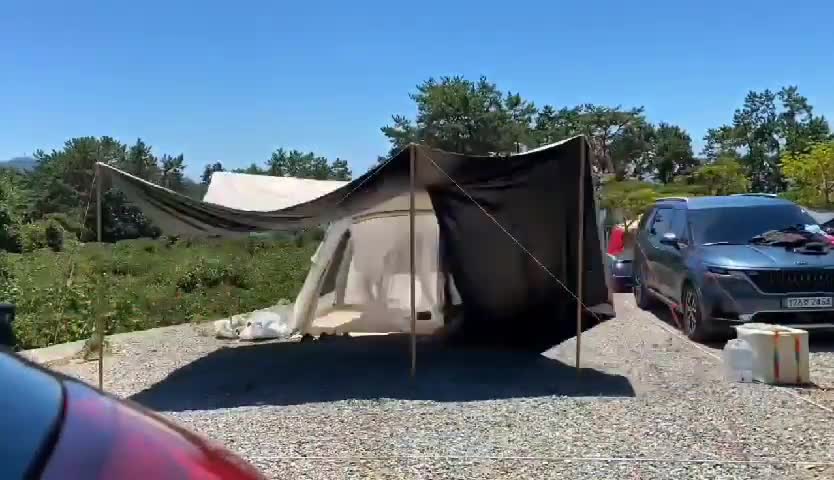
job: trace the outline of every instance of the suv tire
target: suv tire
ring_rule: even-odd
[[[654,299],[645,284],[644,266],[642,264],[633,272],[633,293],[635,298],[635,302],[640,309],[648,310],[655,304]]]
[[[698,342],[703,342],[711,339],[712,333],[709,319],[705,316],[699,292],[691,283],[685,283],[681,297],[681,308],[684,332],[689,339]]]

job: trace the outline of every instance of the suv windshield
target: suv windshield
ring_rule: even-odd
[[[796,205],[774,205],[770,206],[742,207],[728,207],[688,211],[692,232],[695,242],[702,244],[711,243],[720,243],[745,244],[755,236],[771,230],[777,230],[801,224],[817,224],[812,218]]]

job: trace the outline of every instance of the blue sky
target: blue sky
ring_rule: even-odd
[[[698,142],[708,127],[728,122],[747,91],[796,84],[820,112],[834,121],[834,3],[829,0],[785,1],[549,1],[338,1],[161,1],[115,2],[7,0],[0,5],[0,159],[58,147],[70,136],[110,135],[130,143],[140,135],[159,153],[184,153],[192,176],[206,163],[220,161],[229,167],[264,161],[275,147],[311,150],[329,157],[345,157],[358,174],[389,148],[379,129],[396,113],[413,115],[415,109],[407,94],[429,76],[460,74],[473,78],[483,74],[503,88],[518,91],[538,104],[571,105],[582,102],[645,107],[650,120],[682,124]]]

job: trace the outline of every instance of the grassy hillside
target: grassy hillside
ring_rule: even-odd
[[[116,244],[69,244],[62,253],[44,249],[25,254],[0,253],[0,302],[13,302],[19,306],[15,329],[19,348],[34,348],[90,337],[96,316],[105,317],[108,334],[222,317],[275,304],[281,299],[293,300],[305,278],[316,243],[311,241],[257,239],[225,240],[142,240],[123,241]],[[74,268],[71,282],[67,282],[70,268]]]

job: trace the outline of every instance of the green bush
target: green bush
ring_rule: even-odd
[[[45,241],[48,247],[55,252],[59,252],[63,250],[64,246],[64,231],[60,224],[53,220],[47,220],[44,231]]]
[[[47,246],[45,226],[42,222],[22,224],[19,228],[19,238],[21,251],[25,253],[34,251],[43,248]]]
[[[294,299],[305,278],[316,244],[306,242],[299,248],[291,242],[266,238],[236,240],[192,239],[127,240],[114,244],[67,244],[65,251],[57,252],[41,247],[24,254],[5,254],[0,257],[0,301],[16,301],[18,309],[15,331],[19,348],[34,348],[86,338],[92,333],[96,318],[104,318],[108,334],[188,322],[215,319],[276,304],[283,299]],[[74,265],[72,281],[67,282],[70,265]]]
[[[18,290],[12,269],[10,257],[10,254],[0,251],[0,303],[16,303],[17,300]]]

